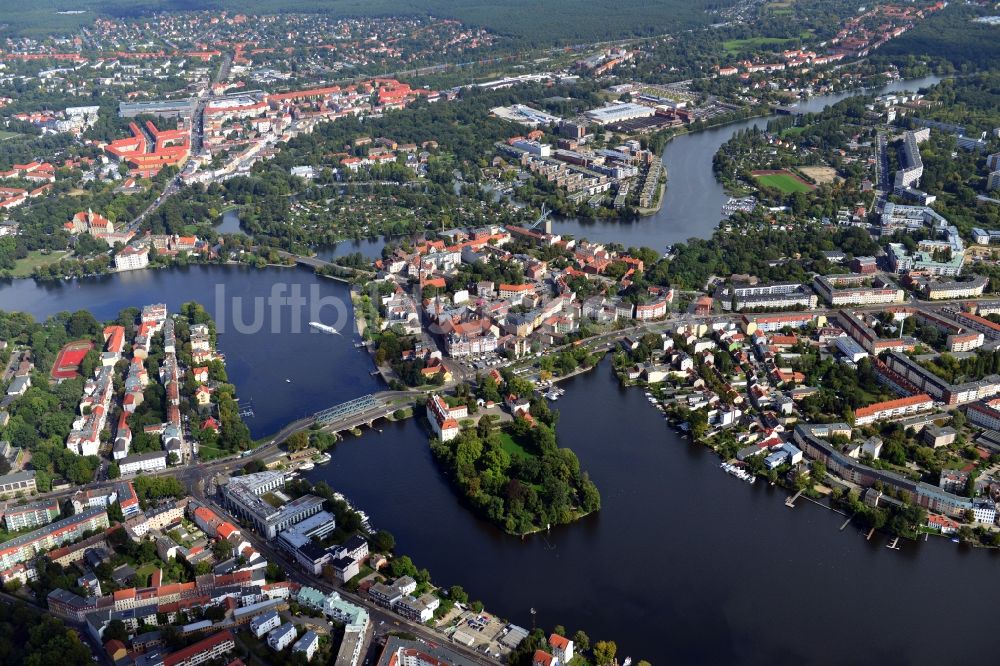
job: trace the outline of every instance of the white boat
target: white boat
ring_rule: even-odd
[[[331,334],[340,335],[340,332],[335,328],[331,326],[321,323],[322,322],[311,321],[308,325],[320,331]]]
[[[315,465],[311,461],[307,461],[299,465],[299,469],[304,471],[308,471],[314,469]]]
[[[753,484],[756,480],[756,476],[740,467],[723,461],[719,467],[729,474],[749,484]]]
[[[314,458],[314,462],[318,464],[325,464],[331,460],[330,454],[326,453],[322,453]]]

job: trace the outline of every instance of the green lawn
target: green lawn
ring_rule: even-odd
[[[17,133],[8,131],[0,130],[0,141],[1,141],[19,136],[21,136]]]
[[[778,38],[754,37],[754,38],[726,40],[723,44],[725,51],[731,55],[735,55],[744,52],[766,48],[780,46],[789,42],[794,41],[790,38]]]
[[[151,575],[156,571],[158,567],[152,563],[147,563],[136,569],[136,584],[144,587],[148,586]]]
[[[526,458],[533,458],[535,456],[527,450],[519,443],[514,440],[509,433],[505,431],[501,431],[500,436],[502,444],[502,448],[512,456],[520,456]]]
[[[28,256],[23,259],[18,259],[12,272],[13,277],[29,277],[35,267],[52,264],[58,261],[64,257],[66,253],[62,251],[54,251],[47,254],[43,254],[39,251],[31,251]]]
[[[801,181],[789,174],[766,174],[768,175],[754,176],[755,180],[761,185],[777,189],[784,193],[809,192],[812,188],[807,184]]]
[[[199,459],[206,461],[227,456],[231,452],[203,444],[199,444],[198,449],[198,455]]]

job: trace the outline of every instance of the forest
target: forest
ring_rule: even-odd
[[[473,0],[251,0],[210,0],[195,3],[187,0],[40,0],[35,2],[5,8],[3,21],[6,26],[0,33],[38,35],[61,31],[71,31],[94,20],[94,13],[117,17],[139,17],[162,11],[227,10],[261,14],[298,12],[323,14],[335,18],[395,16],[430,16],[455,19],[471,25],[485,27],[525,46],[539,46],[652,35],[708,24],[713,18],[706,10],[722,8],[732,4],[723,0],[697,0],[690,2],[675,0],[619,0],[610,12],[607,4],[598,0],[564,0],[558,3],[541,3],[534,0],[512,0],[506,3],[484,3]],[[90,10],[80,15],[59,15],[57,10]]]
[[[91,648],[81,640],[79,634],[65,625],[62,621],[20,602],[6,602],[0,605],[0,664],[20,664],[26,666],[48,666],[54,664],[65,666],[88,666],[92,664]]]
[[[930,16],[900,37],[889,42],[878,51],[876,59],[903,62],[913,56],[922,56],[930,58],[937,62],[947,63],[959,71],[966,72],[994,67],[1000,60],[1000,42],[997,38],[997,27],[973,20],[994,12],[986,5],[979,7],[969,4],[951,3],[949,7]]]
[[[571,449],[558,447],[554,426],[555,416],[542,401],[535,401],[532,407],[536,422],[533,426],[521,417],[502,429],[494,425],[490,417],[481,419],[477,427],[464,429],[458,437],[448,442],[432,439],[431,449],[438,461],[474,509],[509,534],[523,534],[553,525],[565,524],[600,508],[600,493],[585,471],[581,471],[579,461]]]

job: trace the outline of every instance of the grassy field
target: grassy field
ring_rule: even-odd
[[[801,167],[797,167],[797,170],[816,183],[821,185],[827,183],[834,182],[838,177],[836,169],[825,166],[805,166]]]
[[[733,39],[725,41],[723,45],[726,52],[731,55],[735,55],[749,51],[772,47],[781,46],[794,40],[787,38],[777,38],[755,37],[744,39]]]
[[[19,134],[15,132],[11,132],[3,130],[0,130],[0,141],[13,138],[19,136]]]
[[[48,265],[57,262],[67,253],[58,251],[47,254],[43,254],[38,251],[31,251],[27,257],[16,261],[12,274],[15,277],[29,277],[35,267]]]
[[[798,178],[792,174],[787,172],[783,173],[771,173],[753,176],[759,185],[776,189],[784,193],[808,192],[815,188],[811,185]]]
[[[145,587],[149,585],[150,576],[154,573],[157,568],[153,563],[148,563],[143,565],[136,570],[136,585],[138,586]]]
[[[513,457],[518,456],[526,458],[530,458],[534,457],[533,455],[511,437],[509,433],[505,432],[501,432],[500,435],[503,449]]]

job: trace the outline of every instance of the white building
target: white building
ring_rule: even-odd
[[[295,627],[292,623],[287,622],[269,632],[267,639],[268,645],[274,650],[280,652],[293,642],[297,636]]]
[[[166,469],[167,465],[167,454],[163,451],[150,452],[137,454],[123,458],[119,462],[119,468],[121,476],[127,476],[136,474],[142,472],[149,472],[159,470]]]
[[[293,646],[293,652],[305,654],[306,661],[310,661],[312,657],[318,648],[319,644],[319,637],[315,632],[308,630]]]
[[[277,612],[273,611],[258,616],[253,619],[250,624],[250,629],[258,639],[259,638],[281,625],[281,619]]]
[[[130,245],[125,247],[115,257],[115,262],[116,270],[120,271],[135,270],[147,267],[149,263],[149,251],[145,248],[138,248]]]

